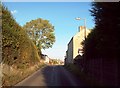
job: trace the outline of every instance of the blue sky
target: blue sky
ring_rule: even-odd
[[[51,24],[55,27],[55,33],[56,41],[51,49],[42,50],[43,53],[48,55],[51,59],[52,58],[56,59],[55,58],[59,59],[64,60],[64,57],[67,49],[67,45],[70,40],[78,31],[78,26],[83,25],[84,25],[84,21],[82,20],[75,20],[76,17],[86,18],[87,22],[86,21],[87,27],[87,28],[91,28],[90,29],[94,27],[94,23],[93,18],[90,13],[89,11],[91,8],[91,3],[89,2],[7,2],[9,3],[4,2],[4,4],[12,13],[17,22],[22,26],[26,24],[25,23],[35,19],[40,18],[44,19],[49,20]]]

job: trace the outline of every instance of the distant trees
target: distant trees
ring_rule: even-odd
[[[62,61],[56,59],[50,59],[50,64],[58,64]]]
[[[119,11],[120,3],[115,2],[113,3],[94,2],[92,4],[91,14],[94,18],[95,22],[95,27],[93,31],[92,29],[92,31],[88,36],[88,37],[85,42],[85,55],[88,57],[97,57],[101,58],[99,57],[112,58],[116,58],[120,57],[120,55],[118,54],[120,51],[120,43],[119,39],[120,29],[120,16]]]
[[[39,50],[42,49],[46,49],[50,47],[52,47],[52,46],[55,41],[54,30],[54,26],[51,25],[48,20],[44,20],[40,18],[39,18],[35,20],[33,20],[31,21],[26,23],[23,27],[26,31],[29,36],[33,41]]]

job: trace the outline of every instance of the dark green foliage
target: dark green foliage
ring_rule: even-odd
[[[24,68],[26,66],[30,66],[30,65],[35,63],[39,61],[39,58],[36,47],[33,43],[29,38],[26,33],[24,29],[23,30],[21,26],[19,26],[19,25],[14,19],[12,15],[8,10],[6,7],[2,6],[2,35],[3,33],[2,42],[2,47],[3,45],[2,49],[3,53],[2,54],[2,59],[3,63],[10,65],[16,65],[18,69],[19,68]]]
[[[112,3],[108,2],[107,3],[103,2],[93,2],[92,5],[92,9],[90,10],[93,17],[94,17],[95,23],[96,24],[94,29],[90,34],[86,40],[85,42],[86,42],[85,48],[86,52],[85,53],[87,57],[94,57],[101,58],[99,57],[106,58],[116,58],[120,57],[119,53],[120,51],[119,35],[120,33],[120,16],[119,11],[120,3],[114,3],[116,2]]]

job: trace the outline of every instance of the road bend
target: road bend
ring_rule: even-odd
[[[32,75],[25,79],[21,82],[15,85],[16,86],[47,86],[45,87],[50,86],[84,86],[84,84],[78,79],[68,71],[61,65],[55,65],[53,66],[47,66],[43,68],[32,74]]]

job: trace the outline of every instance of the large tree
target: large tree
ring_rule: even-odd
[[[115,3],[105,2],[96,2],[92,3],[92,6],[91,13],[94,18],[95,22],[95,27],[93,31],[91,33],[86,40],[86,56],[98,57],[101,58],[99,57],[115,58],[119,57],[120,47],[119,41],[120,25],[120,14],[118,13],[119,11],[120,3],[114,2]]]
[[[48,20],[44,20],[40,18],[39,18],[35,20],[33,20],[31,21],[26,23],[23,27],[26,31],[29,36],[33,41],[39,50],[42,49],[46,49],[50,47],[52,47],[52,46],[55,41],[54,30],[54,26],[51,25],[53,24],[50,24]]]

